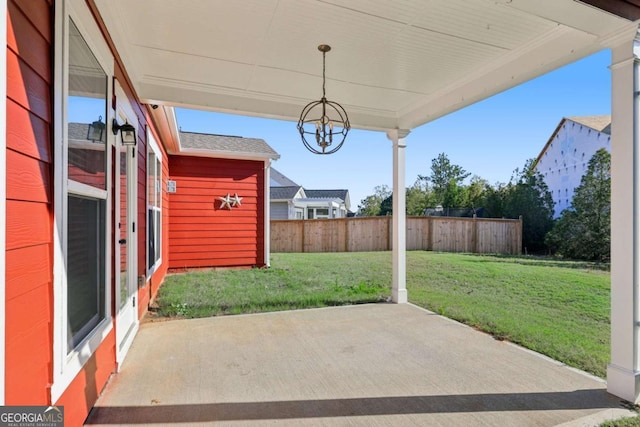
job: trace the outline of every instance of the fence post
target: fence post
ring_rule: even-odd
[[[473,216],[472,227],[472,237],[471,235],[472,240],[471,244],[472,252],[474,253],[478,253],[478,233],[477,220],[477,216],[474,212]]]
[[[521,254],[522,252],[523,236],[523,217],[521,214],[519,217],[518,228],[516,244],[516,254]]]
[[[387,215],[386,217],[387,235],[387,250],[392,250],[393,248],[392,244],[393,236],[393,228],[391,222],[391,220],[392,216]]]
[[[348,252],[349,238],[349,234],[348,236],[349,231],[348,222],[348,218],[342,218],[344,230],[344,252]]]
[[[302,222],[302,230],[301,234],[302,246],[302,253],[304,253],[306,252],[305,245],[305,237],[307,220],[303,219]]]

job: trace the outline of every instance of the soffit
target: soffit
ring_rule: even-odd
[[[136,90],[143,102],[259,116],[296,120],[303,106],[321,96],[322,55],[316,49],[320,43],[330,44],[333,49],[327,56],[327,98],[340,103],[348,110],[353,127],[372,129],[412,128],[604,48],[629,39],[635,30],[631,22],[582,3],[571,0],[292,0],[135,0],[94,0]]]

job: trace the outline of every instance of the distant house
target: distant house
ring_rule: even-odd
[[[271,219],[312,219],[343,218],[348,216],[350,208],[350,202],[349,191],[344,189],[334,190],[318,190],[306,189],[288,178],[273,168],[271,168],[270,191],[270,213]]]
[[[561,212],[571,206],[572,199],[576,188],[580,185],[582,177],[586,172],[589,161],[596,151],[602,148],[611,151],[611,115],[605,115],[594,116],[568,117],[562,119],[537,158],[534,165],[535,170],[541,173],[552,195],[555,206],[554,217],[560,216]]]

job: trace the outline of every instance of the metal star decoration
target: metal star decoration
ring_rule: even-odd
[[[220,209],[224,209],[225,207],[231,210],[232,203],[232,199],[229,193],[227,195],[223,197],[219,197],[219,200],[221,200],[221,204]]]
[[[240,207],[241,205],[242,197],[239,197],[237,193],[236,192],[233,198],[231,198],[231,202],[233,207]]]

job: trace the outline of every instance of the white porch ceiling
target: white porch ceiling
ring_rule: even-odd
[[[572,0],[181,0],[94,0],[142,102],[276,118],[297,120],[303,106],[321,96],[322,55],[316,47],[324,42],[334,48],[327,55],[327,98],[345,106],[353,127],[369,129],[410,129],[602,49],[630,39],[637,26],[629,21]]]

